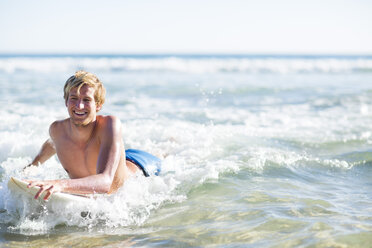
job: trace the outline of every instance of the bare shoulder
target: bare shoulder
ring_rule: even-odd
[[[115,116],[111,115],[107,115],[109,116],[97,116],[97,119],[100,124],[102,130],[107,130],[105,131],[112,130],[115,132],[113,133],[120,132],[121,132],[121,123],[120,119]]]
[[[49,128],[49,132],[50,136],[54,139],[56,137],[57,137],[65,132],[66,126],[68,122],[68,119],[63,119],[65,120],[57,120],[52,123]]]
[[[111,115],[104,116],[100,115],[101,116],[97,116],[97,118],[101,124],[101,125],[105,125],[106,127],[106,125],[111,126],[121,125],[121,122],[119,118],[115,116]]]

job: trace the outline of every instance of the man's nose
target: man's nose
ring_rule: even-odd
[[[84,104],[82,100],[78,100],[76,103],[76,107],[80,109],[84,108]]]

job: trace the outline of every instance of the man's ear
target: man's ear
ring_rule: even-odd
[[[96,112],[99,112],[101,110],[102,106],[103,105],[97,105],[96,108]]]

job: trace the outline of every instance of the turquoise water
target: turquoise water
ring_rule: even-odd
[[[247,247],[369,247],[372,240],[372,154],[372,58],[367,56],[195,56],[172,55],[86,56],[45,55],[41,56],[9,56],[0,57],[1,122],[0,127],[0,246],[25,247]],[[134,177],[115,195],[94,200],[87,206],[50,206],[11,195],[6,184],[11,176],[27,178],[63,178],[68,177],[55,157],[39,168],[33,168],[22,172],[22,168],[31,160],[48,134],[48,126],[53,120],[67,117],[62,91],[65,80],[77,69],[86,69],[98,75],[106,85],[108,97],[101,114],[116,114],[123,123],[123,137],[126,148],[140,148],[164,157],[162,175],[154,178]],[[91,217],[83,217],[80,213],[88,209]]]

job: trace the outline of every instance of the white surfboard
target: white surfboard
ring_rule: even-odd
[[[12,192],[14,194],[19,194],[28,198],[34,198],[35,194],[39,191],[39,187],[34,187],[28,188],[28,183],[14,177],[11,177],[8,182],[8,187]],[[53,203],[61,204],[74,203],[79,203],[88,202],[90,200],[89,195],[81,195],[65,193],[54,193],[49,197],[48,202]],[[39,198],[42,199],[45,195],[45,191]]]

